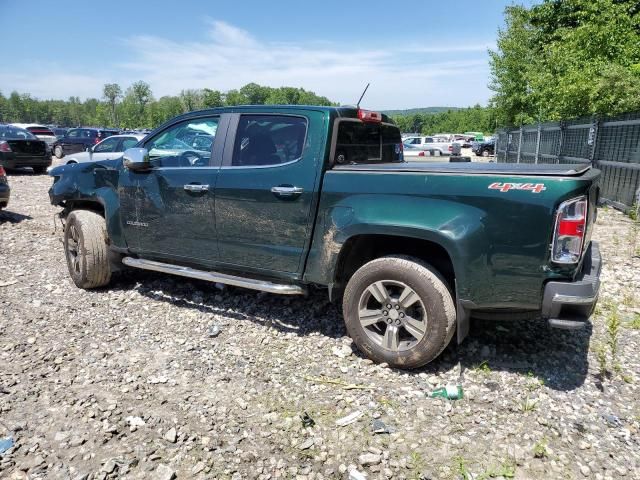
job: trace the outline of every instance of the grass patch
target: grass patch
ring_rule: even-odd
[[[535,458],[543,459],[548,457],[547,442],[546,438],[542,438],[542,439],[535,443],[533,447],[533,453]]]
[[[636,330],[640,330],[640,314],[636,313],[631,321],[628,322],[627,326],[632,329]]]
[[[522,401],[520,405],[520,409],[522,413],[527,413],[535,411],[537,407],[538,402],[530,399],[528,396],[524,401]]]
[[[486,361],[483,361],[479,364],[472,367],[472,369],[474,372],[483,374],[487,375],[491,373],[492,371],[488,363],[488,361],[484,360]]]

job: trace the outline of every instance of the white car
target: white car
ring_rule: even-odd
[[[414,145],[403,144],[403,156],[406,161],[417,161],[438,162],[447,161],[442,159],[442,156],[437,152],[433,152],[433,155],[429,150],[425,150]]]
[[[84,162],[116,159],[121,156],[126,149],[134,147],[140,140],[144,138],[144,135],[134,134],[128,134],[124,135],[116,135],[110,136],[95,145],[88,151],[69,154],[66,158],[66,164],[80,163]]]
[[[36,124],[20,123],[13,123],[12,126],[16,127],[21,128],[28,131],[41,140],[46,142],[48,151],[51,152],[54,144],[57,140],[55,133],[48,127],[43,125]]]
[[[438,155],[449,155],[452,150],[452,142],[446,141],[445,139],[432,136],[414,136],[403,139],[404,145],[412,145],[422,150],[428,151]]]

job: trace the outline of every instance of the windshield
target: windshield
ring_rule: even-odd
[[[403,162],[400,130],[396,125],[384,123],[367,123],[359,121],[342,120],[338,126],[338,135],[336,147],[335,162],[339,164],[374,163],[380,163]]]
[[[0,139],[7,140],[37,140],[37,138],[27,130],[21,128],[9,126],[0,126]]]

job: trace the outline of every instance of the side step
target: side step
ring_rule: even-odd
[[[548,322],[551,327],[560,329],[569,330],[579,330],[585,327],[587,322],[583,321],[549,318]]]
[[[122,263],[131,267],[160,272],[224,284],[261,291],[278,294],[289,295],[302,295],[306,293],[305,289],[297,285],[285,284],[278,284],[263,280],[259,280],[235,276],[214,272],[192,269],[192,268],[130,257],[123,257]]]

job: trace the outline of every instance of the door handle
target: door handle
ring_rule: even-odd
[[[290,186],[275,186],[271,188],[271,192],[277,196],[284,197],[289,197],[302,194],[304,191],[304,189],[300,187]]]
[[[194,192],[207,192],[209,189],[209,185],[197,184],[185,184],[183,187],[185,191]]]

